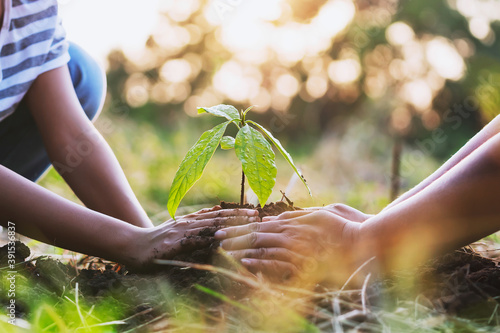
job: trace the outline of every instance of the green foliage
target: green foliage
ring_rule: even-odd
[[[206,166],[212,157],[221,140],[229,121],[219,125],[208,131],[204,132],[200,138],[192,148],[188,152],[176,173],[172,185],[167,208],[173,218],[180,202],[187,192],[201,176]]]
[[[221,148],[225,150],[235,149],[235,139],[232,137],[228,136],[224,136],[221,141]]]
[[[261,133],[246,124],[238,132],[235,139],[235,151],[238,158],[241,161],[244,173],[247,177],[249,185],[257,196],[261,205],[264,206],[271,193],[276,181],[277,169],[275,163],[275,155],[270,145]]]
[[[311,195],[311,192],[304,178],[299,172],[294,163],[292,158],[288,152],[284,149],[279,140],[274,137],[271,133],[259,124],[254,122],[250,120],[248,120],[248,122],[254,125],[261,130],[276,147],[285,159],[291,166],[302,182],[305,185],[309,192],[309,195]]]
[[[171,188],[167,208],[171,216],[174,217],[179,204],[187,192],[201,176],[206,166],[212,157],[219,143],[222,149],[234,149],[238,158],[241,162],[243,171],[247,178],[250,186],[257,196],[262,207],[271,194],[276,181],[277,169],[275,163],[275,155],[270,144],[260,132],[248,125],[251,124],[261,130],[276,147],[299,176],[311,195],[310,190],[303,177],[299,173],[291,157],[278,140],[272,134],[259,124],[250,120],[246,121],[246,116],[252,107],[248,108],[240,113],[235,107],[221,104],[213,107],[198,109],[198,113],[209,113],[229,120],[205,132],[186,155],[176,173]],[[238,131],[235,138],[223,135],[229,123],[236,124]]]

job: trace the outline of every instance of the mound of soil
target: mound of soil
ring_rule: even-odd
[[[256,206],[249,204],[240,205],[239,203],[230,203],[222,201],[220,205],[223,209],[245,208],[250,209],[257,209],[261,218],[268,216],[276,216],[284,212],[289,211],[301,210],[302,209],[281,201],[274,203],[267,204],[262,208],[260,205]]]
[[[500,295],[500,268],[494,260],[480,256],[469,248],[464,248],[432,261],[423,272],[420,287],[424,296],[431,300],[436,309],[443,313],[452,314],[468,318],[489,317],[496,309]]]

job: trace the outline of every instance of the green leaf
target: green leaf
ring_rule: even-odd
[[[246,109],[243,113],[244,116],[253,108],[256,106],[254,105],[255,106],[251,106]]]
[[[235,148],[236,154],[242,163],[243,170],[248,180],[249,185],[257,196],[262,208],[271,194],[276,181],[276,177],[277,171],[275,163],[275,155],[269,143],[261,133],[245,124],[238,133],[235,140]]]
[[[222,149],[226,150],[233,149],[235,146],[235,140],[233,137],[229,136],[224,136],[222,139],[220,144]]]
[[[259,124],[253,121],[249,120],[247,122],[251,123],[262,131],[277,148],[283,156],[288,162],[291,166],[292,168],[299,177],[307,189],[309,193],[309,194],[312,198],[312,194],[310,189],[307,184],[305,179],[304,178],[299,172],[293,161],[293,160],[289,153],[284,149],[279,140],[274,137],[271,133]]]
[[[241,119],[238,111],[235,107],[230,105],[221,104],[216,106],[205,108],[207,107],[199,107],[198,110],[198,114],[200,114],[206,112],[216,116],[223,117],[229,120]]]
[[[175,218],[175,213],[181,201],[190,188],[194,185],[196,181],[200,179],[207,164],[210,160],[219,144],[229,122],[227,121],[203,133],[199,139],[191,149],[190,149],[181,163],[177,171],[171,186],[167,207],[168,211],[173,218]]]

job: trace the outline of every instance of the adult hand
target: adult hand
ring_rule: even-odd
[[[304,272],[321,274],[314,279],[324,279],[324,274],[345,275],[346,268],[352,264],[349,247],[356,241],[360,223],[350,221],[324,209],[319,210],[286,212],[276,217],[263,218],[263,222],[225,228],[216,232],[215,238],[221,241],[222,248],[242,263],[248,269],[254,273],[260,272],[274,280],[285,280],[292,276],[297,276]]]
[[[132,268],[145,269],[153,264],[153,259],[171,259],[180,253],[192,251],[196,249],[206,247],[215,241],[213,235],[217,229],[227,226],[234,226],[259,221],[258,211],[247,209],[222,209],[219,205],[212,208],[203,209],[197,212],[172,219],[158,226],[151,228],[143,228],[139,230],[140,234],[133,246],[135,253],[130,253],[130,260],[126,260]]]

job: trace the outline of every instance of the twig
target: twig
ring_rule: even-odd
[[[370,279],[371,275],[371,273],[369,273],[366,277],[362,287],[361,298],[363,310],[364,315],[365,314],[367,314],[367,310],[366,306],[367,300],[366,291],[369,279]]]
[[[340,290],[339,290],[340,292],[344,290],[344,289],[354,277],[357,273],[361,271],[366,265],[375,259],[375,255],[374,257],[372,257],[366,261],[354,272],[351,275],[348,279],[344,284]]]
[[[341,315],[341,312],[339,300],[338,298],[334,298],[332,302],[332,308],[334,313],[334,317],[332,319],[332,327],[334,330],[334,332],[338,332],[343,333],[343,329],[341,323],[340,325],[339,319]]]
[[[289,199],[282,190],[279,191],[282,193],[282,197],[281,201],[283,201],[284,198],[287,201],[288,205],[292,207],[293,209],[293,202],[290,200]]]

